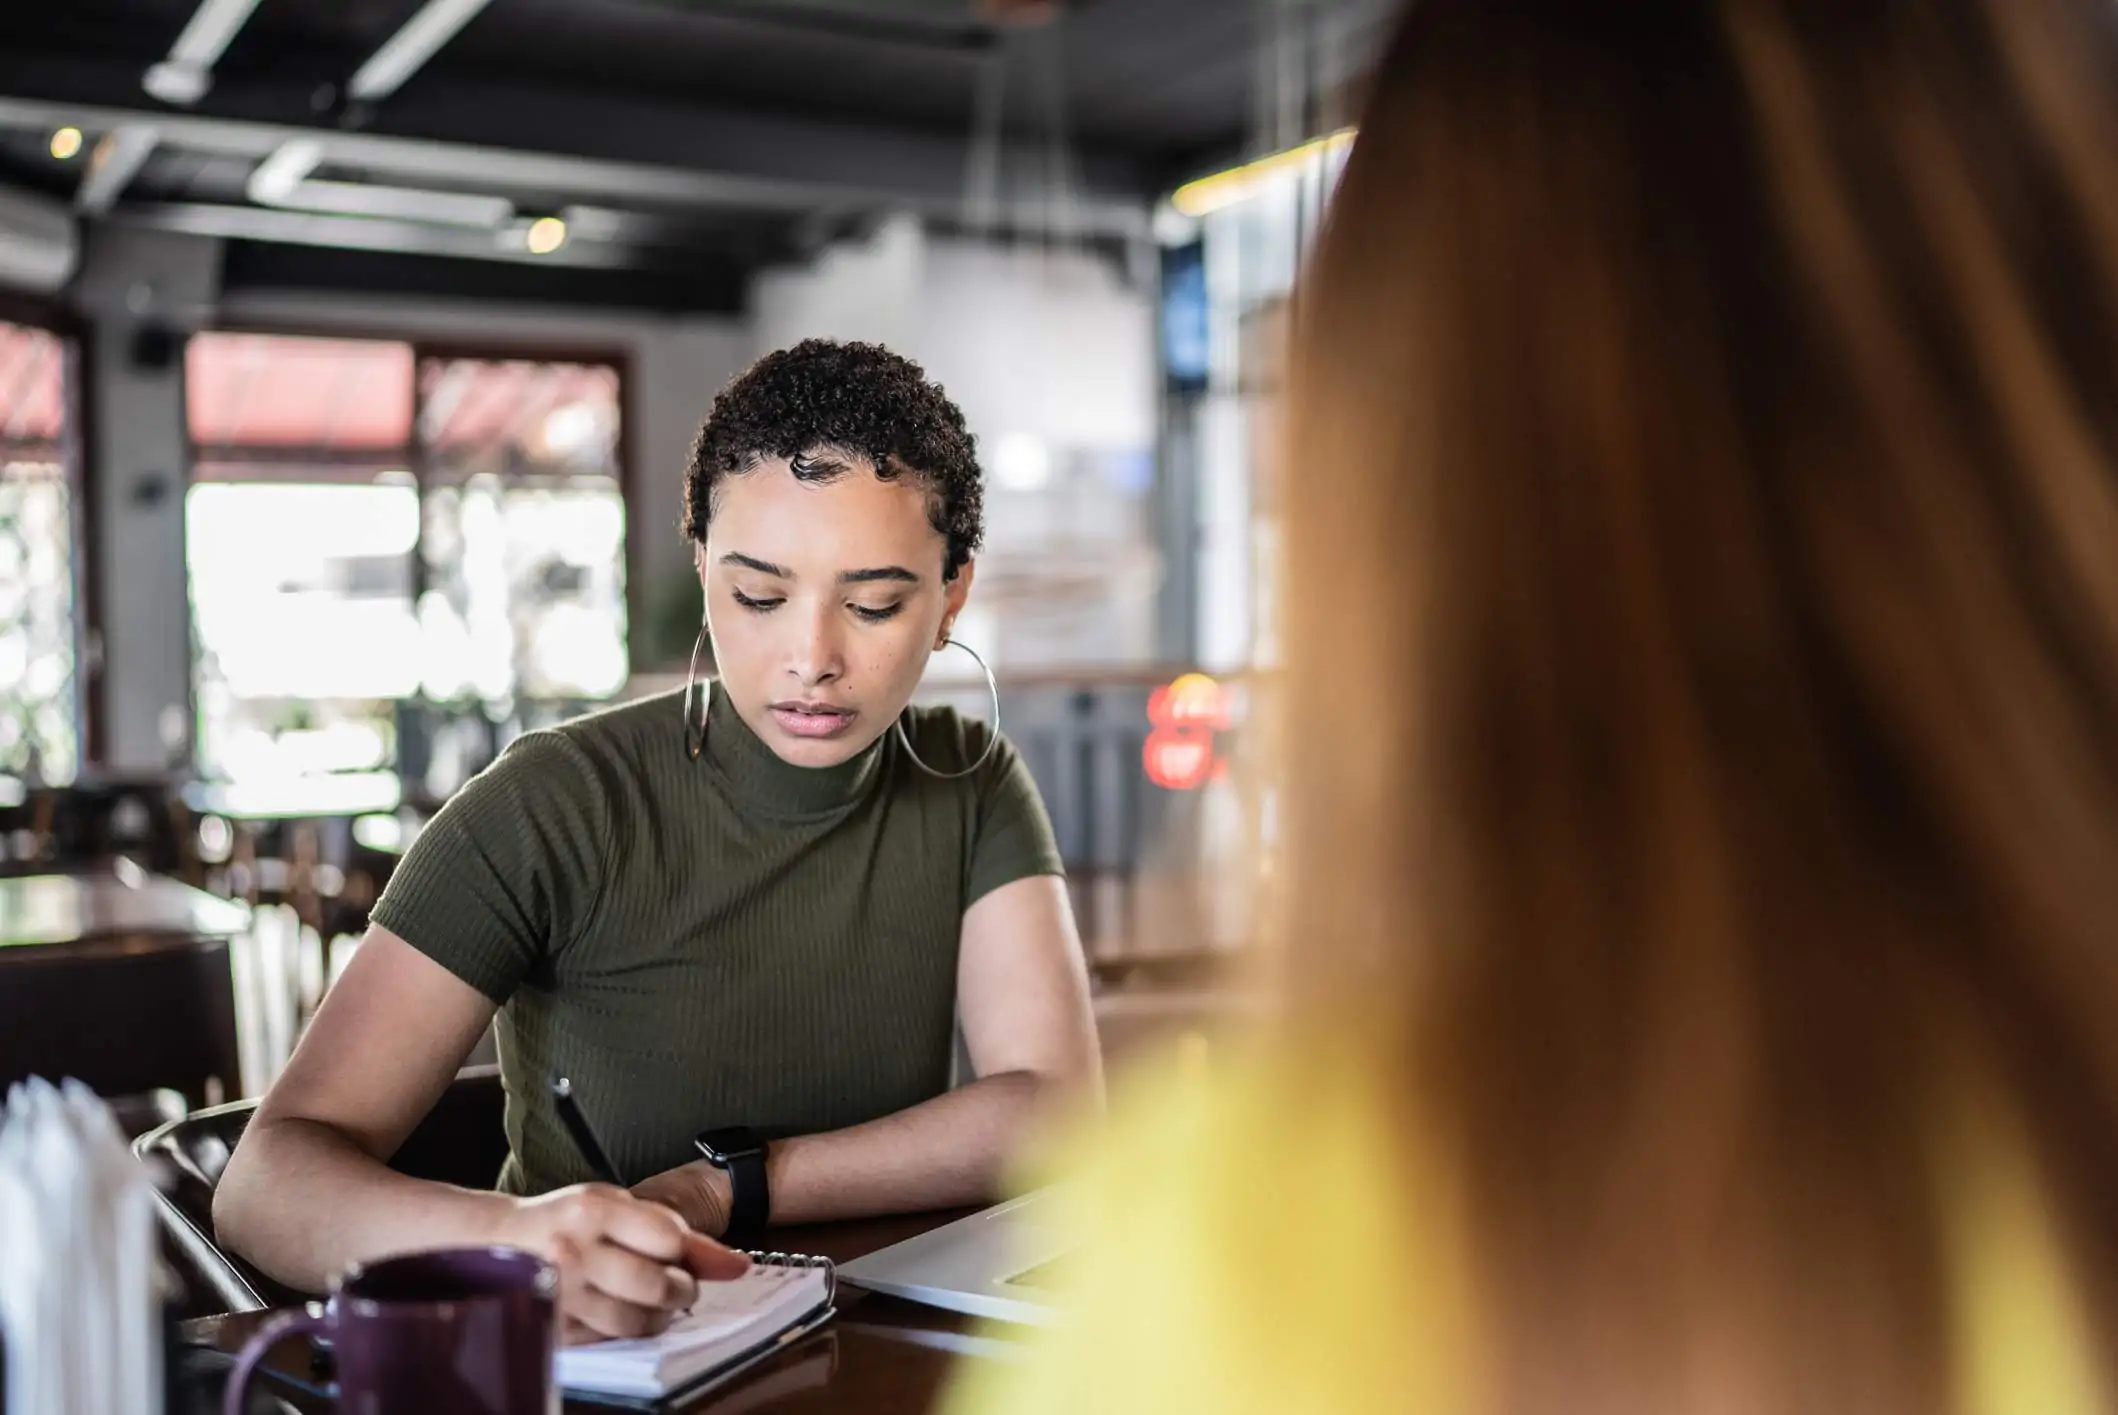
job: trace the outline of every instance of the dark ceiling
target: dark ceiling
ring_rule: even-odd
[[[66,0],[0,6],[0,180],[70,198],[90,217],[220,234],[237,243],[229,275],[268,269],[281,279],[334,262],[350,283],[391,283],[421,261],[491,265],[525,258],[477,220],[372,205],[440,193],[483,197],[517,229],[537,213],[567,214],[571,236],[548,266],[603,274],[690,275],[699,289],[664,286],[673,305],[723,300],[743,271],[885,209],[910,209],[946,222],[962,212],[980,95],[1000,94],[1006,222],[1036,227],[1062,197],[1075,225],[1105,239],[1139,239],[1153,197],[1242,151],[1253,113],[1257,0],[1075,0],[1048,27],[998,28],[972,0],[487,0],[462,0],[472,17],[395,90],[369,103],[347,97],[347,80],[430,0],[260,0],[211,67],[211,86],[192,104],[162,103],[143,90],[143,74],[168,54],[201,0]],[[1315,27],[1345,68],[1371,49],[1390,0],[1311,0]],[[318,183],[284,199],[261,199],[252,177],[292,140],[317,147],[293,178]],[[82,178],[95,142],[131,129],[130,169],[95,193]],[[48,153],[51,128],[64,122],[88,133],[86,151],[64,162]],[[1049,159],[1057,136],[1068,156],[1058,183]],[[298,248],[244,252],[245,243]]]

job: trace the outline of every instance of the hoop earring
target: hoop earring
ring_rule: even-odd
[[[956,772],[940,772],[926,764],[913,749],[904,728],[904,713],[894,724],[901,747],[914,764],[929,776],[942,780],[956,780],[972,775],[983,767],[997,748],[1000,738],[1000,710],[997,680],[990,667],[980,655],[965,644],[950,637],[944,639],[943,648],[953,646],[970,655],[986,676],[992,704],[992,732],[985,749],[971,766]]]
[[[683,693],[682,704],[686,751],[690,760],[695,763],[701,758],[705,741],[712,680],[709,676],[699,688],[699,707],[695,718],[692,709],[694,689],[697,680],[697,661],[706,639],[708,631],[703,627],[692,652]]]

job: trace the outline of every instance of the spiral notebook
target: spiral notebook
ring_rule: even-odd
[[[688,1400],[776,1352],[829,1320],[836,1291],[836,1269],[828,1259],[781,1253],[752,1252],[753,1267],[737,1280],[699,1283],[699,1295],[690,1312],[652,1339],[616,1340],[562,1348],[556,1362],[557,1381],[571,1399],[630,1408],[651,1408],[671,1401]]]

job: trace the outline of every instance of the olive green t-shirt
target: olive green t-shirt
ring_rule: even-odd
[[[371,916],[500,1005],[497,1032],[510,1152],[497,1186],[533,1194],[592,1177],[551,1107],[547,1078],[565,1074],[610,1157],[628,1183],[697,1158],[691,1138],[705,1128],[742,1125],[779,1135],[824,1132],[889,1114],[941,1094],[951,1081],[959,928],[968,907],[991,890],[1025,877],[1062,872],[1051,828],[1026,766],[1004,737],[975,774],[945,782],[917,768],[892,730],[854,760],[830,769],[796,768],[772,753],[716,691],[701,759],[686,755],[680,694],[663,694],[523,736],[438,812],[395,872]],[[984,753],[992,730],[946,709],[914,709],[908,722],[914,748],[938,772],[962,770]]]

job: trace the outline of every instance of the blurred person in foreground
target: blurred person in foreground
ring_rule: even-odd
[[[1084,1172],[1092,1244],[1073,1260],[1069,1319],[1025,1365],[978,1368],[957,1392],[959,1411],[2040,1412],[2112,1410],[2118,1380],[2118,396],[2118,11],[2105,0],[1724,0],[1720,3],[1424,0],[1384,59],[1296,310],[1287,466],[1312,486],[1288,498],[1285,1036],[1202,1085],[1140,1081]]]

